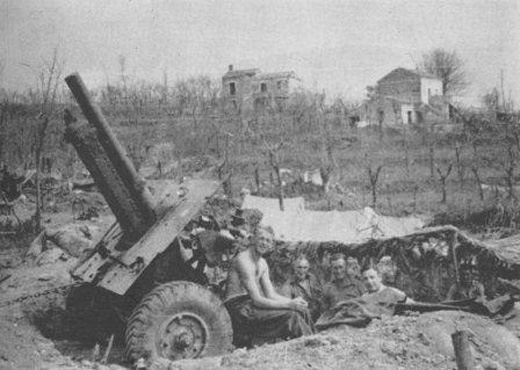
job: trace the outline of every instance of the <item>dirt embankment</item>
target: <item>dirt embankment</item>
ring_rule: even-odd
[[[506,329],[485,318],[465,313],[443,311],[419,315],[387,317],[381,320],[375,320],[366,328],[361,329],[344,326],[327,330],[314,336],[263,346],[251,351],[239,349],[228,355],[217,358],[193,361],[184,361],[169,365],[176,369],[255,369],[354,369],[399,370],[456,369],[450,335],[454,328],[470,330],[472,337],[472,349],[478,369],[519,369],[520,350],[519,341]],[[163,363],[158,369],[168,369]]]
[[[468,329],[472,335],[472,348],[479,369],[520,369],[520,346],[517,335],[520,325],[509,322],[511,331],[485,318],[464,313],[450,312],[436,312],[418,315],[387,317],[381,320],[374,320],[367,328],[361,329],[344,326],[328,330],[314,336],[272,344],[267,344],[252,350],[239,349],[220,357],[172,363],[157,363],[155,369],[291,369],[414,369],[418,370],[435,369],[456,369],[450,335],[456,329]],[[122,360],[122,345],[117,341],[106,357],[108,340],[96,344],[71,340],[70,326],[64,311],[66,288],[61,289],[72,282],[68,270],[78,262],[73,251],[58,248],[51,243],[47,249],[38,251],[38,255],[29,258],[21,249],[5,247],[0,248],[0,264],[2,280],[0,284],[0,369],[13,370],[35,369],[92,370],[119,370],[131,367]],[[104,223],[108,226],[111,222],[97,221],[88,230],[102,232]],[[30,299],[13,301],[30,294]],[[91,235],[93,241],[97,236]]]
[[[418,315],[387,317],[381,320],[375,320],[366,328],[362,329],[345,326],[331,329],[313,336],[290,341],[264,345],[252,350],[238,349],[231,353],[220,357],[172,363],[155,363],[155,369],[271,369],[389,369],[393,370],[408,369],[422,370],[431,369],[456,369],[450,335],[456,329],[468,329],[472,334],[473,353],[480,369],[520,369],[520,343],[512,332],[486,318],[459,312],[435,312]],[[66,321],[61,314],[64,306],[64,291],[60,290],[0,308],[0,369],[54,369],[77,370],[83,369],[118,370],[131,367],[123,362],[121,344],[117,342],[108,357],[106,365],[101,363],[107,348],[106,341],[97,346],[67,339]],[[17,293],[42,291],[51,287],[58,287],[67,282],[66,273],[74,261],[70,259],[42,266],[19,266],[7,270],[12,276],[1,284],[1,296],[15,298]]]

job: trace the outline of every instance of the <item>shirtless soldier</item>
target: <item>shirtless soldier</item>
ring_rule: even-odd
[[[257,337],[285,339],[311,334],[315,332],[307,307],[307,302],[300,297],[294,299],[290,299],[276,293],[269,275],[269,269],[266,261],[263,257],[266,253],[270,252],[274,246],[272,229],[259,227],[252,234],[248,249],[238,254],[235,258],[228,274],[225,304],[231,316],[234,332],[238,334],[251,334]]]

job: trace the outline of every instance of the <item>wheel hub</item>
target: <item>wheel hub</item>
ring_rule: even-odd
[[[170,317],[164,321],[160,328],[157,348],[162,357],[174,360],[193,358],[199,357],[203,353],[209,338],[209,330],[203,319],[199,316],[191,312],[183,312]]]
[[[180,334],[175,338],[175,347],[180,350],[183,350],[190,347],[192,344],[194,339],[192,333],[185,332]]]

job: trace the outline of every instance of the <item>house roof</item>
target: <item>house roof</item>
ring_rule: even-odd
[[[254,68],[256,69],[251,69],[235,70],[229,71],[225,74],[224,74],[223,78],[233,78],[245,76],[252,76],[256,75],[260,73],[260,69]]]
[[[398,67],[387,74],[377,81],[377,83],[379,83],[387,78],[391,75],[399,73],[401,73],[405,75],[412,75],[417,76],[423,78],[437,79],[438,81],[438,77],[435,76],[418,70],[413,70],[400,67]]]
[[[295,72],[291,71],[282,71],[284,72],[267,73],[263,73],[255,76],[254,78],[257,79],[266,79],[264,80],[271,79],[275,79],[292,78],[296,78]]]

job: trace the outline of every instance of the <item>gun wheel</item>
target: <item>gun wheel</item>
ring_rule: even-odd
[[[200,356],[203,352],[206,346],[207,341],[210,334],[209,329],[202,318],[195,314],[188,312],[183,312],[173,316],[170,320],[166,320],[161,327],[159,331],[158,342],[156,345],[159,350],[159,356],[172,359],[180,359],[196,357]]]
[[[229,351],[232,347],[232,334],[231,321],[228,313],[220,299],[210,291],[195,283],[182,281],[163,284],[153,290],[146,296],[133,313],[128,323],[126,331],[126,356],[132,363],[141,358],[151,359],[158,358],[165,358],[173,361],[183,359],[190,359],[221,354]]]

